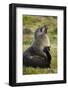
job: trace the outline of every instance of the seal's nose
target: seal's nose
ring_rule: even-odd
[[[48,26],[46,25],[44,25],[46,31],[48,28]]]
[[[45,31],[45,33],[47,33],[48,27],[47,25],[44,25]]]

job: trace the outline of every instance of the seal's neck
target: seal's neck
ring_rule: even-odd
[[[37,48],[42,49],[45,47],[50,47],[50,41],[48,35],[46,33],[46,35],[40,38],[40,37],[34,40],[32,46]]]

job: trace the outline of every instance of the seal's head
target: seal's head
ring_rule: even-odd
[[[49,26],[45,25],[39,28],[35,31],[35,37],[41,37],[45,35],[46,34],[47,34],[48,27]]]

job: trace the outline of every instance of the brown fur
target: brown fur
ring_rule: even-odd
[[[30,48],[29,48],[24,52],[23,57],[23,64],[26,66],[39,67],[43,68],[46,67],[50,67],[51,58],[50,49],[49,51],[50,45],[50,43],[49,38],[47,34],[47,29],[48,29],[46,25],[44,26],[39,28],[35,31],[34,40]]]

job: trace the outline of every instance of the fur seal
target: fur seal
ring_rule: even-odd
[[[47,25],[45,25],[41,27],[36,30],[34,34],[34,39],[31,46],[25,51],[24,50],[23,57],[23,65],[26,66],[36,67],[45,68],[49,68],[50,67],[51,59],[50,46],[50,40],[47,33],[48,28]]]

